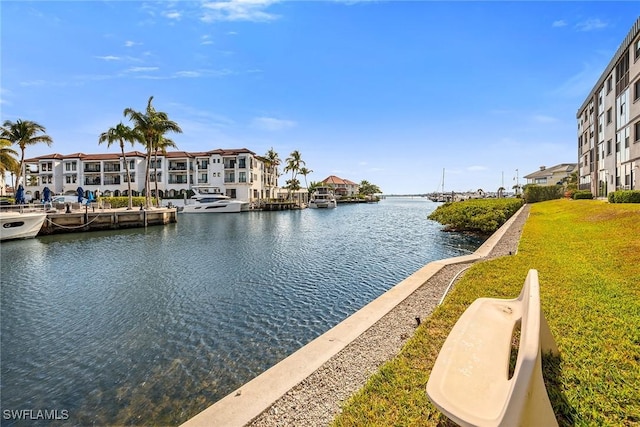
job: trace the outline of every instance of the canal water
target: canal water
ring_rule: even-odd
[[[142,229],[58,235],[1,244],[1,344],[0,348],[2,425],[177,425],[256,376],[341,321],[432,260],[471,253],[483,242],[479,239],[441,231],[441,226],[426,217],[438,205],[423,198],[388,198],[377,204],[340,205],[337,209],[206,215],[180,215],[177,224]],[[55,411],[59,421],[33,421],[23,424],[6,419],[6,410]],[[37,419],[37,411],[26,415]]]

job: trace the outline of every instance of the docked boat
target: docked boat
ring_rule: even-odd
[[[16,212],[0,212],[0,241],[20,239],[34,238],[40,230],[48,214],[41,212],[24,213]]]
[[[186,204],[182,210],[183,213],[231,213],[249,211],[249,203],[243,201],[237,200],[223,194],[218,187],[206,186],[194,186],[192,189],[196,195],[191,197],[190,202]]]
[[[322,186],[320,187],[316,187],[310,199],[308,207],[313,209],[322,208],[337,208],[337,202],[335,196],[331,187],[326,187]]]

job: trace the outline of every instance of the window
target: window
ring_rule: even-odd
[[[640,80],[638,80],[634,85],[634,100],[636,101],[640,99]]]
[[[637,40],[635,46],[635,55],[634,60],[637,60],[640,56],[640,40]]]
[[[242,171],[240,172],[239,173],[239,182],[246,183],[246,172]]]
[[[626,104],[622,103],[620,105],[620,115],[624,115],[625,109],[625,105]]]
[[[635,131],[635,138],[634,142],[636,143],[640,141],[640,121],[639,121],[634,124]]]
[[[613,85],[613,81],[612,76],[609,76],[606,83],[606,89],[607,93],[611,92]]]
[[[612,141],[611,139],[607,141],[607,147],[606,151],[607,155],[611,155],[612,145]]]
[[[612,108],[609,108],[606,113],[606,120],[607,124],[610,124],[612,121]]]

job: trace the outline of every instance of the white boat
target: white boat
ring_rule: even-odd
[[[182,210],[183,213],[231,213],[249,211],[249,203],[243,201],[237,200],[223,194],[218,187],[206,186],[194,186],[192,189],[196,195],[191,197],[190,202],[186,204]]]
[[[322,186],[320,187],[316,187],[313,193],[309,202],[309,208],[317,209],[318,208],[337,208],[337,202],[335,196],[331,187],[326,187]]]
[[[40,230],[47,216],[47,213],[35,212],[28,213],[10,212],[0,212],[0,241],[16,239],[21,239],[34,238]]]

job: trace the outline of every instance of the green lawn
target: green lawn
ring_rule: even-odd
[[[560,358],[544,357],[543,364],[545,381],[552,405],[561,425],[640,425],[640,204],[613,204],[592,200],[556,200],[533,204],[516,255],[476,264],[464,275],[442,305],[422,324],[397,357],[384,365],[359,392],[350,399],[334,422],[334,426],[411,426],[446,425],[447,419],[436,410],[427,399],[425,388],[432,366],[443,342],[456,320],[472,301],[481,296],[511,298],[518,296],[529,268],[536,268],[539,273],[543,309],[560,351]]]

